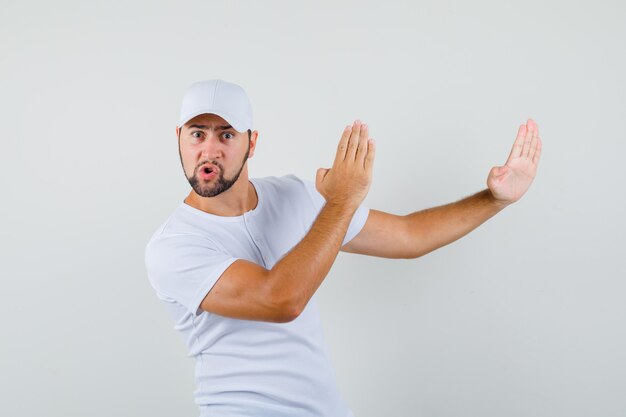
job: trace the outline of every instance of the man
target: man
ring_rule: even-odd
[[[508,205],[520,199],[534,179],[542,150],[537,125],[531,120],[520,127],[506,165],[492,168],[487,180],[488,188],[462,201],[401,216],[365,208],[362,203],[371,183],[376,143],[369,137],[368,126],[358,120],[343,130],[332,168],[318,170],[315,183],[294,176],[249,178],[247,160],[255,154],[258,132],[252,129],[252,107],[242,87],[218,79],[191,84],[183,99],[180,121],[176,129],[182,168],[193,190],[152,237],[146,248],[147,275],[159,298],[165,302],[196,363],[195,400],[203,416],[302,416],[347,417],[353,415],[339,394],[322,331],[314,294],[328,273],[339,251],[391,258],[417,258],[462,237]]]

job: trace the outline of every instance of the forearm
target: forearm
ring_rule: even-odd
[[[490,190],[486,189],[456,202],[412,213],[404,217],[408,237],[407,241],[413,258],[421,256],[457,240],[470,232],[503,209],[505,206],[495,200]]]
[[[298,315],[305,307],[328,273],[337,256],[351,220],[356,210],[344,204],[327,204],[321,210],[306,236],[272,268],[269,276],[274,294],[287,305]]]

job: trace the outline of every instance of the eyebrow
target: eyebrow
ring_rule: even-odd
[[[187,127],[190,129],[195,128],[204,129],[208,129],[211,127],[207,125],[202,125],[194,124]],[[216,130],[223,130],[232,129],[232,126],[230,125],[225,125],[223,126],[217,126]]]

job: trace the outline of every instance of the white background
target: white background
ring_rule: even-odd
[[[277,1],[161,2],[10,2],[3,0],[0,16],[1,264],[0,414],[8,416],[197,416],[193,396],[193,363],[163,306],[149,285],[144,266],[144,249],[149,237],[190,191],[179,161],[175,131],[182,94],[193,81],[220,77],[244,86],[253,103],[259,140],[249,168],[252,177],[292,173],[313,180],[316,168],[330,166],[342,128],[357,117],[368,123],[378,146],[373,182],[365,204],[398,215],[451,202],[483,189],[490,167],[505,163],[519,125],[531,116],[539,125],[544,147],[537,178],[525,197],[459,241],[415,260],[390,260],[342,253],[317,294],[341,391],[357,417],[402,416],[626,416],[625,198],[626,112],[626,7],[621,1],[458,1],[283,2]]]

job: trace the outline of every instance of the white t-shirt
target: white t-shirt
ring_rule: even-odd
[[[181,331],[189,350],[189,357],[196,357],[194,397],[202,416],[237,417],[245,416],[264,417],[353,417],[352,413],[340,395],[321,326],[318,309],[314,295],[297,319],[287,323],[276,323],[229,318],[201,310],[199,305],[223,272],[237,259],[245,259],[270,269],[306,235],[325,202],[312,181],[300,179],[294,175],[250,179],[258,195],[258,207],[239,216],[227,217],[212,215],[182,203],[154,234],[146,247],[145,261],[149,280],[159,299],[165,302],[177,330]],[[361,204],[353,217],[343,243],[347,243],[361,230],[370,211]]]

